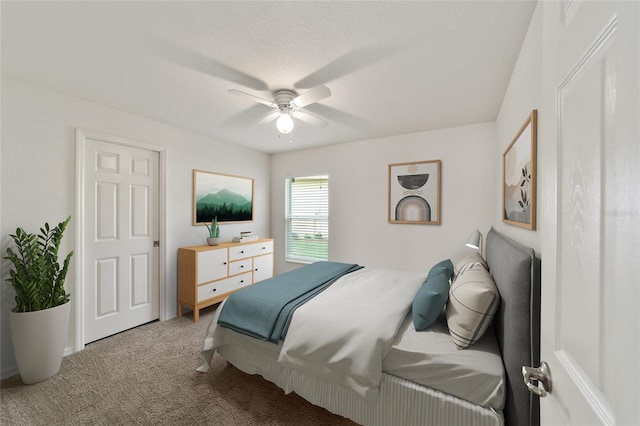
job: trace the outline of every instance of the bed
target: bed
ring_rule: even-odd
[[[202,351],[205,362],[199,371],[206,371],[213,355],[216,351],[230,363],[247,374],[259,374],[288,393],[294,392],[314,404],[364,425],[526,425],[537,426],[539,422],[539,399],[528,391],[521,376],[521,366],[539,365],[540,263],[532,250],[491,228],[487,236],[485,260],[471,257],[457,261],[453,273],[450,298],[443,310],[429,314],[430,327],[418,331],[413,312],[418,310],[416,301],[439,264],[433,267],[426,282],[424,273],[355,267],[332,281],[312,299],[299,306],[293,306],[287,320],[277,320],[286,324],[282,335],[262,335],[260,327],[247,331],[244,325],[230,326],[231,310],[234,301],[229,299],[217,310],[209,326]],[[476,267],[485,269],[495,287],[499,303],[492,299],[491,315],[483,315],[484,330],[468,342],[458,335],[455,322],[458,299],[456,288],[467,288],[465,280]],[[296,279],[310,274],[299,271]],[[265,294],[253,297],[261,303]]]

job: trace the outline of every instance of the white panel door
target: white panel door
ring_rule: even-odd
[[[541,155],[539,163],[544,177],[541,189],[549,203],[543,205],[542,338],[541,359],[549,364],[552,378],[552,392],[541,400],[541,424],[546,425],[640,425],[640,317],[637,310],[640,297],[640,70],[640,2],[553,1],[543,3],[544,65],[545,96],[543,100]]]
[[[84,343],[88,343],[159,318],[158,248],[153,246],[159,235],[158,214],[158,181],[159,153],[87,137],[85,147],[84,186],[85,262],[82,282],[84,297]]]

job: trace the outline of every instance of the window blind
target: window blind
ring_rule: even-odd
[[[328,186],[329,178],[326,174],[321,176],[297,177],[286,179],[286,195],[285,199],[286,229],[285,243],[286,247],[286,260],[290,261],[308,263],[324,260],[328,260],[328,251],[329,233]]]

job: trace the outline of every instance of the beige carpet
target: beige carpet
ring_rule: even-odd
[[[200,373],[195,370],[202,362],[200,351],[206,328],[213,313],[213,307],[203,310],[199,323],[193,324],[191,315],[162,322],[154,322],[87,345],[85,350],[64,358],[60,372],[49,380],[33,385],[23,385],[18,375],[0,382],[0,425],[162,425],[355,425],[351,421],[310,404],[295,394],[286,395],[274,385],[258,376],[247,375],[229,364],[217,354],[214,358],[209,373]]]

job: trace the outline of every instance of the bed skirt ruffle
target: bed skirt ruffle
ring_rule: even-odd
[[[313,404],[324,408],[333,413],[350,419],[359,424],[375,426],[387,426],[392,424],[413,425],[436,425],[502,426],[504,422],[502,414],[490,408],[482,407],[433,389],[384,373],[380,388],[380,397],[378,403],[370,404],[353,391],[340,385],[320,379],[300,371],[281,366],[274,357],[263,348],[245,342],[245,344],[225,345],[217,348],[219,354],[241,371],[251,374],[257,374],[274,383],[288,394],[294,392]]]

